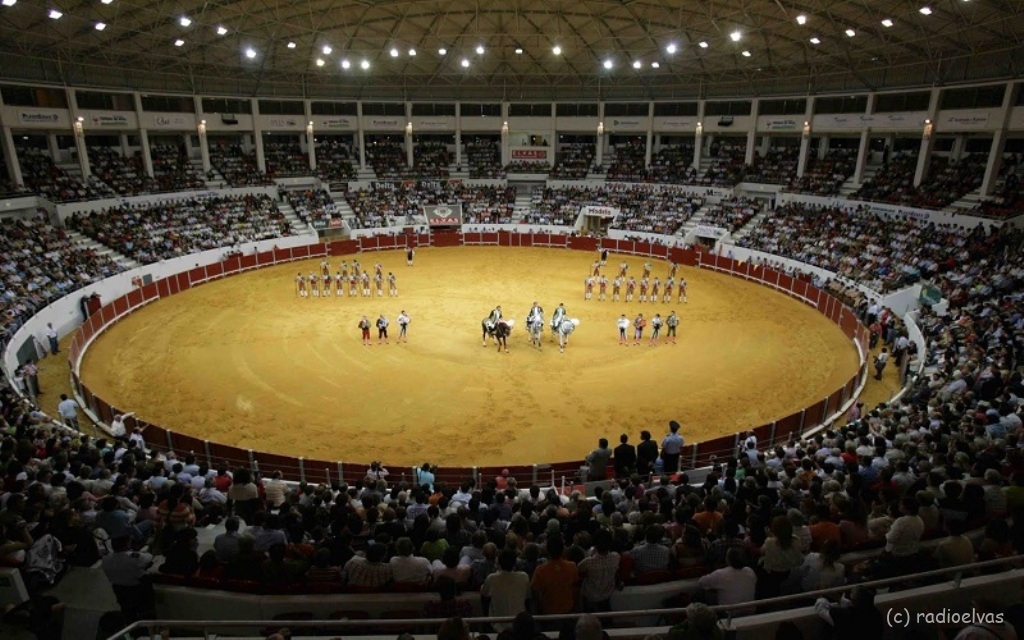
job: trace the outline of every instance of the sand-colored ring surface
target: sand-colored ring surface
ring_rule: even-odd
[[[856,350],[839,329],[808,306],[757,284],[696,268],[679,268],[689,284],[689,304],[596,301],[583,301],[583,281],[596,254],[561,249],[466,247],[419,249],[413,268],[406,265],[404,252],[365,253],[355,256],[366,268],[379,261],[398,276],[399,297],[304,299],[295,296],[294,275],[318,270],[319,259],[268,268],[203,285],[141,309],[107,331],[88,349],[81,375],[95,394],[147,421],[202,438],[252,449],[328,460],[381,461],[393,465],[414,465],[426,460],[446,466],[525,464],[582,458],[605,435],[615,443],[620,432],[628,433],[635,443],[642,428],[660,436],[668,420],[678,419],[691,443],[759,425],[821,401],[857,372]],[[673,309],[682,317],[678,345],[619,347],[615,323],[620,314],[666,315]],[[524,317],[535,299],[550,313],[561,301],[580,322],[564,355],[546,338],[541,351],[528,345]],[[403,308],[412,316],[409,344],[395,344],[363,347],[356,324],[361,316],[387,315],[397,336],[395,318]],[[498,303],[517,323],[506,354],[480,344],[480,321]],[[624,260],[638,278],[645,259],[611,255],[608,276]],[[654,274],[666,279],[669,263],[655,260]]]

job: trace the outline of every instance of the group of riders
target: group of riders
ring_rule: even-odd
[[[564,352],[569,341],[569,337],[579,324],[579,320],[568,316],[564,303],[560,303],[553,313],[549,323],[545,324],[545,311],[538,303],[534,302],[526,317],[526,328],[532,345],[540,350],[545,326],[550,327],[551,341],[558,341],[560,352]],[[499,304],[482,322],[482,344],[486,348],[488,337],[492,339],[499,351],[503,350],[508,353],[507,340],[515,323],[514,319],[505,317]]]

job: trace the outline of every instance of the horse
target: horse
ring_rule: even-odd
[[[542,312],[535,312],[527,318],[527,328],[531,344],[541,349],[544,324],[544,318]]]
[[[487,318],[482,321],[483,344],[486,348],[486,338],[490,336],[497,346],[499,351],[503,349],[508,353],[507,343],[507,339],[511,332],[514,325],[514,320],[508,320],[502,319],[494,322]]]
[[[566,347],[570,336],[578,325],[580,320],[574,318],[572,319],[565,318],[559,323],[558,328],[559,344],[560,352],[564,353]]]
[[[566,316],[564,312],[560,314],[557,309],[550,322],[551,340],[554,341],[559,337],[559,328],[562,322],[566,321]]]

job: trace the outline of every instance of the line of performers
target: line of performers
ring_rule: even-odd
[[[564,353],[569,343],[569,338],[581,321],[575,318],[570,318],[564,304],[560,303],[553,313],[549,323],[545,323],[544,309],[535,301],[526,317],[526,327],[531,345],[538,349],[542,347],[544,327],[550,327],[551,342],[558,341],[560,352]],[[487,347],[487,339],[490,337],[499,350],[508,353],[507,340],[515,324],[515,319],[505,317],[500,304],[481,322],[482,334],[482,346]]]
[[[618,274],[611,282],[602,272],[605,262],[598,260],[593,263],[591,273],[584,279],[584,300],[591,300],[597,287],[599,301],[606,301],[608,287],[611,283],[611,301],[620,301],[623,288],[625,292],[625,302],[632,302],[637,289],[639,289],[639,302],[670,303],[677,293],[677,302],[684,303],[688,302],[686,280],[681,277],[677,280],[678,263],[672,263],[666,280],[663,282],[656,276],[651,280],[652,262],[645,262],[642,275],[639,281],[628,275],[629,264],[623,261],[620,265]]]
[[[389,344],[388,329],[391,323],[384,314],[380,314],[377,320],[372,323],[365,314],[356,325],[360,329],[363,346],[372,346],[371,329],[375,326],[378,332],[378,345],[383,344]],[[399,327],[399,333],[396,340],[396,344],[407,343],[408,327],[411,322],[411,318],[403,309],[396,320]]]
[[[654,346],[660,343],[662,326],[666,328],[665,343],[676,345],[677,329],[681,321],[674,310],[666,318],[662,318],[658,312],[648,321],[641,312],[631,322],[625,314],[621,315],[616,324],[618,331],[620,345],[626,346],[630,343],[628,335],[631,328],[633,336],[632,342],[633,346],[641,345],[645,328],[649,325],[651,329],[649,346]]]
[[[325,260],[320,263],[319,273],[311,272],[308,277],[299,272],[295,279],[296,295],[300,297],[327,298],[332,295],[332,282],[334,286],[334,295],[342,298],[345,294],[345,285],[348,284],[348,296],[357,297],[361,291],[362,297],[371,297],[374,290],[379,298],[384,296],[385,284],[390,297],[398,297],[397,279],[393,272],[388,272],[385,277],[381,263],[374,264],[372,277],[369,269],[363,269],[357,259],[352,261],[351,270],[347,261],[343,261],[335,275],[331,275],[329,262]]]

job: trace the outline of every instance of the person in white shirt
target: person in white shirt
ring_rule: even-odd
[[[124,419],[135,415],[133,411],[126,414],[116,414],[110,425],[110,433],[116,438],[124,438],[127,432]]]
[[[282,475],[280,471],[274,471],[270,480],[265,485],[266,499],[268,503],[276,509],[282,505],[287,499],[288,494],[290,490],[288,486],[282,479]]]
[[[52,355],[56,355],[59,351],[58,333],[53,326],[52,323],[48,323],[47,326],[46,336],[48,340],[50,350]]]
[[[801,588],[805,591],[813,591],[821,589],[827,589],[844,585],[846,581],[844,564],[837,562],[840,555],[839,543],[831,539],[825,541],[819,553],[810,553],[805,559],[804,565],[798,570],[801,574]]]
[[[427,558],[413,555],[413,546],[410,538],[404,537],[397,539],[395,547],[396,555],[391,558],[389,562],[392,569],[395,582],[418,584],[425,584],[431,580],[431,564]]]
[[[698,582],[698,586],[705,591],[714,591],[718,605],[730,605],[754,601],[755,595],[757,576],[751,567],[746,566],[745,551],[739,547],[731,547],[727,552],[726,559],[728,566],[701,577]],[[731,611],[733,615],[747,615],[752,613],[756,610],[752,607],[748,609],[739,609]]]
[[[526,610],[526,604],[531,596],[530,577],[524,572],[515,570],[516,554],[514,550],[507,549],[498,554],[498,571],[488,576],[480,589],[480,593],[484,614],[491,617],[514,617]],[[497,623],[493,625],[498,632],[511,628],[511,623]]]
[[[397,341],[399,343],[407,342],[407,330],[411,320],[408,314],[403,309],[397,319],[400,330]]]
[[[886,536],[885,551],[896,558],[905,558],[915,555],[920,550],[920,542],[924,532],[924,523],[918,514],[919,504],[915,497],[905,497],[901,500],[900,507],[902,515],[894,521]]]
[[[58,406],[58,412],[65,425],[76,430],[79,430],[78,411],[79,406],[77,402],[68,398],[67,394],[61,394]]]

